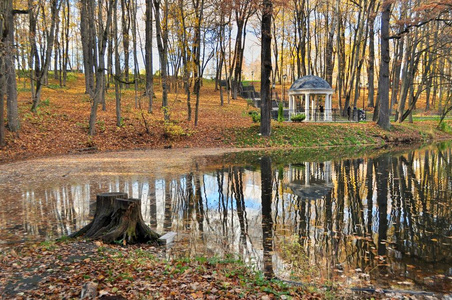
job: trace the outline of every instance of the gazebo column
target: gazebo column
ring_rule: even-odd
[[[289,120],[290,122],[290,117],[292,114],[293,106],[292,101],[292,97],[289,93]]]
[[[305,93],[305,112],[306,120],[309,120],[310,115],[309,111],[309,107],[310,95],[308,92],[306,95]]]
[[[330,106],[329,104],[330,110],[330,119],[332,122],[332,112],[333,114],[332,109],[332,94],[330,94]]]
[[[327,94],[325,98],[325,121],[330,121],[331,109],[331,94]]]
[[[313,96],[315,97],[310,97],[312,98],[311,103],[311,108],[310,108],[312,113],[311,114],[311,120],[314,120],[314,117],[316,105],[315,102],[316,104],[316,99],[317,95]]]
[[[293,96],[289,94],[289,109],[288,118],[289,122],[291,120],[291,116],[293,109]]]
[[[330,94],[329,97],[329,120],[332,121],[332,94]]]

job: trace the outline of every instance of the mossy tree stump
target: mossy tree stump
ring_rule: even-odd
[[[75,237],[83,236],[92,239],[99,239],[106,243],[112,243],[116,241],[120,241],[126,244],[144,243],[151,242],[156,242],[160,236],[149,228],[144,222],[141,212],[141,200],[132,198],[128,199],[126,193],[103,193],[96,196],[96,210],[92,222],[70,236]]]

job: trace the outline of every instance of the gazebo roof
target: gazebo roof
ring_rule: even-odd
[[[332,91],[332,89],[329,83],[323,79],[319,77],[312,75],[307,75],[296,80],[292,85],[289,90],[289,92],[292,91],[321,91],[323,92],[328,91]]]

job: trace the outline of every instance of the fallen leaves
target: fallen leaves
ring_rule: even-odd
[[[163,111],[161,107],[161,92],[156,89],[156,97],[152,114],[147,113],[147,104],[140,103],[141,109],[135,107],[135,94],[133,90],[124,90],[122,94],[122,127],[116,126],[116,118],[114,93],[107,93],[106,97],[107,111],[98,111],[97,134],[93,137],[89,137],[87,131],[91,103],[87,100],[83,75],[79,74],[73,81],[68,82],[68,90],[43,88],[42,97],[50,100],[48,105],[39,107],[36,113],[28,112],[30,108],[30,91],[19,91],[18,101],[21,114],[21,130],[19,136],[7,131],[6,148],[0,148],[0,163],[9,162],[13,160],[62,154],[83,152],[112,151],[131,149],[156,148],[162,149],[166,147],[179,148],[204,147],[225,147],[223,140],[223,130],[227,128],[247,126],[251,125],[251,119],[243,112],[247,110],[246,101],[242,99],[220,106],[219,92],[215,91],[213,83],[207,83],[202,87],[200,103],[198,126],[194,126],[193,121],[187,121],[187,108],[185,99],[180,100],[181,95],[176,93],[169,93],[169,106],[172,128],[170,135],[163,121]]]
[[[79,241],[49,242],[25,245],[20,248],[3,249],[1,256],[0,273],[0,286],[4,287],[1,295],[10,298],[43,298],[47,299],[78,298],[83,294],[93,294],[94,286],[98,296],[115,296],[127,299],[171,298],[176,299],[274,299],[277,294],[294,296],[298,299],[316,295],[307,292],[300,287],[291,287],[271,281],[256,279],[257,274],[251,271],[244,265],[230,260],[188,259],[165,260],[165,248],[157,248],[148,245],[136,246],[107,245],[100,242],[88,242],[81,240]]]

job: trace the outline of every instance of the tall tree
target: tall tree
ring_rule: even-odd
[[[159,55],[160,61],[160,71],[162,91],[162,106],[164,113],[164,119],[169,121],[168,102],[168,75],[167,71],[168,65],[168,33],[168,0],[163,0],[163,6],[161,8],[162,0],[154,0],[154,8],[156,28],[156,36]]]
[[[185,5],[183,0],[178,0],[179,15],[178,16],[180,19],[181,33],[179,39],[180,37],[180,43],[181,53],[183,65],[183,81],[184,89],[186,94],[187,108],[187,120],[191,122],[192,116],[191,102],[190,79],[190,75],[191,55],[189,55],[190,51],[188,45],[188,40],[187,35],[188,35],[186,23]]]
[[[152,6],[153,0],[146,0],[146,19],[145,24],[146,28],[145,43],[145,59],[146,81],[146,94],[149,98],[148,105],[148,112],[152,114],[153,108],[154,85],[153,82],[153,65],[152,50],[153,44],[152,46],[153,32],[153,19]]]
[[[71,19],[71,11],[70,0],[65,0],[64,3],[62,23],[62,43],[63,47],[62,52],[62,86],[66,86],[67,77],[67,73],[69,61],[69,45],[70,41]]]
[[[97,11],[98,16],[97,21],[98,26],[97,31],[97,41],[98,65],[96,71],[96,83],[89,121],[89,134],[94,136],[97,116],[97,111],[99,103],[104,103],[105,99],[105,55],[108,39],[108,34],[112,21],[112,12],[117,3],[117,0],[108,0],[108,2],[100,1],[98,2]],[[104,3],[106,5],[105,9],[106,15],[104,16]],[[86,0],[81,3],[88,1],[89,2],[95,2],[92,0]],[[104,18],[105,16],[106,22],[104,26]],[[94,12],[92,12],[92,17],[94,17]],[[87,21],[82,19],[82,23]]]
[[[121,80],[122,76],[121,72],[119,48],[120,44],[118,33],[118,14],[117,10],[114,10],[112,31],[114,38],[114,55],[115,77],[115,98],[116,106],[115,104],[116,112],[116,126],[120,127],[122,119],[121,116]]]
[[[85,78],[85,93],[91,95],[89,96],[94,97],[94,77],[97,64],[97,51],[95,43],[96,32],[95,25],[95,8],[94,1],[86,0],[81,0],[80,19],[81,17],[80,28],[80,32],[82,45],[83,59],[84,70]]]
[[[3,58],[7,51],[5,47],[4,38],[3,40],[4,35],[5,19],[6,14],[5,7],[6,2],[1,0],[0,5],[0,148],[4,146],[5,144],[4,107],[5,85],[6,85],[5,76],[4,60]]]
[[[121,0],[121,9],[122,13],[121,16],[122,34],[124,61],[124,70],[126,86],[128,89],[130,69],[129,63],[130,59],[130,38],[131,16],[131,11],[130,6],[132,5],[132,1],[126,0]]]
[[[202,74],[201,53],[201,27],[203,19],[204,7],[204,0],[193,0],[193,6],[195,14],[194,39],[193,49],[192,49],[194,68],[194,92],[196,96],[195,113],[195,119],[194,123],[196,127],[198,125],[199,111],[199,104],[200,90],[202,78]]]
[[[61,1],[59,0],[52,0],[50,3],[51,7],[50,8],[51,12],[50,19],[51,24],[49,30],[45,32],[46,38],[45,54],[43,57],[39,58],[38,48],[36,44],[36,24],[38,16],[37,14],[37,10],[34,6],[33,0],[29,0],[30,35],[30,43],[32,46],[32,51],[31,56],[34,56],[34,73],[31,79],[35,82],[35,88],[32,92],[32,105],[31,110],[35,112],[40,103],[42,87],[50,65],[52,50],[54,46],[55,35]],[[42,4],[41,10],[45,9]]]
[[[134,77],[134,81],[135,103],[135,107],[141,109],[141,101],[138,95],[139,72],[138,61],[137,37],[138,32],[137,19],[136,14],[137,16],[137,11],[138,7],[137,2],[136,0],[133,0],[131,5],[132,5],[131,11],[132,17],[132,37],[133,49]]]
[[[389,111],[389,65],[390,61],[389,42],[389,26],[391,11],[391,2],[386,0],[382,4],[381,27],[380,56],[381,56],[380,65],[379,88],[379,96],[378,119],[377,124],[384,129],[389,130],[390,126]]]
[[[1,37],[4,49],[6,50],[3,57],[4,70],[4,74],[6,82],[7,108],[7,121],[8,119],[7,127],[12,132],[18,132],[20,128],[20,123],[17,96],[17,88],[16,75],[14,61],[14,18],[13,1],[11,0],[1,1],[4,8],[3,34]]]
[[[232,7],[235,13],[236,23],[236,40],[235,44],[233,64],[231,65],[230,74],[234,73],[233,74],[232,81],[232,98],[236,99],[238,94],[239,88],[241,81],[243,63],[243,59],[246,40],[246,28],[249,18],[254,14],[256,10],[255,5],[256,7],[255,0],[236,0],[232,2]]]
[[[261,43],[261,116],[260,133],[264,136],[271,136],[271,113],[272,107],[271,102],[270,77],[272,69],[271,56],[271,27],[273,4],[271,0],[263,0],[262,5],[261,35],[262,33]]]
[[[369,31],[369,51],[367,65],[367,72],[368,90],[368,94],[367,107],[374,107],[374,91],[375,59],[375,46],[374,29],[375,19],[377,14],[375,9],[376,1],[372,0],[370,1],[369,10],[370,10],[369,15],[368,25]]]

